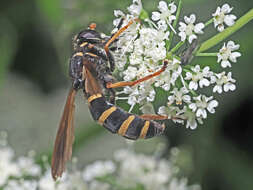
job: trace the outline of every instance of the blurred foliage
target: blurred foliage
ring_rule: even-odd
[[[15,30],[13,26],[7,21],[9,20],[1,19],[0,17],[0,26],[4,26],[0,31],[0,50],[1,54],[0,59],[0,85],[1,85],[4,79],[5,75],[8,71],[8,65],[12,63],[13,56],[14,56],[16,52],[17,40],[17,35]]]
[[[113,10],[118,9],[124,9],[132,2],[128,0],[109,0],[99,1],[77,0],[57,0],[53,1],[47,0],[26,1],[13,0],[11,1],[2,1],[0,8],[0,86],[4,85],[4,79],[10,73],[20,74],[33,82],[40,87],[43,92],[50,93],[66,84],[67,78],[68,59],[71,54],[71,40],[74,34],[80,30],[87,27],[90,22],[97,22],[98,30],[109,34],[112,28]],[[237,90],[233,93],[228,93],[224,96],[218,97],[220,105],[215,115],[211,116],[203,126],[194,131],[177,126],[169,122],[166,134],[168,149],[175,146],[183,149],[182,164],[191,162],[189,155],[193,155],[193,166],[185,170],[184,175],[189,175],[192,182],[200,182],[204,190],[236,190],[240,189],[247,190],[252,190],[253,186],[253,147],[252,140],[253,130],[252,125],[253,103],[252,63],[253,57],[252,51],[253,47],[252,38],[253,27],[252,22],[229,38],[242,45],[240,49],[243,55],[233,67],[234,76],[237,80]],[[186,0],[183,5],[182,14],[195,13],[206,19],[211,18],[205,14],[214,12],[216,7],[227,1],[221,0]],[[103,128],[96,126],[92,126],[79,131],[76,140],[76,150],[92,139]],[[231,0],[230,5],[234,7],[233,13],[240,17],[253,7],[253,0],[247,0],[239,1]],[[194,58],[194,64],[200,64],[204,61],[211,66],[216,62],[216,58]],[[144,7],[150,12],[157,6],[158,1],[143,0]],[[210,37],[214,29],[210,29],[205,35]],[[220,44],[209,51],[215,50],[223,45]]]

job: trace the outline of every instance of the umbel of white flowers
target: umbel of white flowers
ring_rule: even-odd
[[[53,180],[48,163],[47,157],[42,158],[45,162],[43,168],[47,170],[44,171],[40,165],[36,164],[34,151],[30,151],[29,156],[22,156],[15,159],[14,150],[7,144],[7,132],[0,132],[0,189],[9,190],[108,190],[115,189],[115,187],[122,189],[133,189],[141,184],[145,190],[161,189],[186,190],[200,190],[200,185],[188,185],[187,178],[178,178],[177,175],[179,169],[172,160],[160,159],[154,158],[156,157],[137,153],[127,149],[123,149],[116,151],[112,159],[104,161],[98,160],[88,165],[82,170],[78,170],[75,164],[70,172],[64,174],[60,180],[56,182]],[[175,160],[177,157],[179,150],[174,148],[170,156]],[[109,177],[112,183],[105,181]],[[76,162],[75,158],[72,162]]]
[[[214,99],[215,93],[234,91],[236,88],[235,84],[236,80],[232,78],[232,71],[227,73],[222,69],[233,66],[230,64],[236,62],[241,53],[237,52],[240,46],[231,41],[225,43],[221,49],[216,53],[218,62],[221,66],[214,62],[219,68],[220,72],[215,72],[208,66],[204,63],[200,65],[192,65],[191,63],[185,66],[181,64],[180,56],[170,50],[186,43],[191,43],[200,35],[204,33],[204,29],[209,25],[202,22],[196,22],[197,18],[195,14],[191,14],[183,17],[184,21],[180,21],[178,29],[173,27],[173,23],[177,21],[177,11],[180,11],[174,2],[168,4],[164,1],[160,1],[158,5],[158,10],[153,12],[150,19],[144,10],[141,0],[133,0],[133,4],[128,7],[128,14],[120,10],[115,10],[114,14],[116,18],[113,22],[115,27],[112,32],[117,31],[118,24],[123,18],[123,26],[127,24],[130,20],[137,18],[142,18],[142,23],[138,22],[133,24],[124,32],[120,35],[119,39],[116,43],[118,48],[114,53],[119,79],[127,81],[132,80],[139,79],[161,69],[163,60],[168,59],[168,65],[165,71],[160,75],[133,87],[124,87],[122,91],[117,92],[117,100],[126,100],[130,106],[128,111],[131,112],[138,103],[143,114],[159,114],[164,115],[176,122],[186,124],[187,128],[195,129],[202,120],[207,118],[207,113],[215,113],[215,109],[218,105],[218,101]],[[212,21],[219,32],[225,28],[224,24],[231,27],[235,22],[236,16],[228,14],[233,10],[227,3],[220,8],[219,6],[214,14],[210,13]],[[167,104],[155,110],[153,105],[156,99],[159,99],[157,92],[159,89],[165,92],[168,96]],[[213,94],[205,95],[199,91],[203,88],[213,88]],[[173,35],[178,35],[180,40],[171,49],[169,44],[175,44],[171,41]]]

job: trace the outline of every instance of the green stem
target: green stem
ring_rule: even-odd
[[[180,15],[182,7],[182,0],[179,0],[177,11],[176,15],[176,19],[174,20],[173,25],[172,25],[174,29],[176,28]],[[167,42],[166,47],[167,51],[168,50],[170,49],[174,34],[172,30],[170,33],[168,44]]]
[[[231,35],[235,32],[240,29],[249,22],[253,19],[253,9],[251,9],[251,10],[239,19],[238,20],[233,26],[229,27],[222,32],[214,36],[210,39],[202,43],[197,53],[200,53],[205,51],[216,45]]]
[[[194,56],[204,57],[213,56],[217,56],[217,53],[198,53]]]
[[[211,19],[205,23],[205,27],[206,27],[212,23],[213,23],[213,18]]]
[[[172,50],[168,53],[167,57],[170,58],[174,52],[175,52],[186,42],[184,41],[180,41],[175,47],[171,49]]]

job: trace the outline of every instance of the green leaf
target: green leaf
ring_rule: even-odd
[[[63,10],[60,5],[61,5],[61,1],[59,0],[37,0],[37,3],[38,7],[40,10],[47,18],[49,20],[53,23],[54,23],[58,24],[61,20],[63,17]]]

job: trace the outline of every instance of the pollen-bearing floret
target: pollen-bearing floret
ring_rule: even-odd
[[[217,30],[220,32],[222,32],[224,29],[225,28],[224,23],[228,26],[230,26],[234,25],[235,21],[237,17],[235,15],[231,14],[228,14],[234,9],[227,4],[225,4],[221,7],[217,7],[216,12],[212,14],[212,15],[214,19],[214,23],[215,29],[217,26]]]
[[[218,102],[213,95],[219,93],[236,90],[236,80],[232,78],[232,72],[226,72],[222,70],[227,67],[231,67],[231,62],[236,62],[241,53],[235,51],[240,48],[232,40],[224,44],[220,51],[209,56],[217,56],[219,65],[214,61],[212,66],[204,61],[195,65],[194,62],[189,61],[185,64],[185,59],[191,60],[191,57],[197,56],[198,45],[195,45],[199,34],[203,34],[205,29],[210,23],[214,22],[215,26],[225,23],[230,26],[234,23],[235,17],[228,14],[232,9],[227,5],[223,5],[221,9],[218,7],[216,12],[210,20],[204,23],[195,21],[199,20],[194,13],[188,16],[179,16],[180,8],[174,1],[168,4],[164,1],[160,1],[158,5],[158,9],[153,11],[150,18],[139,0],[134,0],[132,5],[128,9],[128,14],[118,10],[114,12],[116,18],[113,23],[115,27],[114,32],[118,30],[117,25],[123,21],[123,26],[128,24],[133,18],[136,21],[123,32],[115,43],[118,48],[114,52],[116,64],[118,80],[129,81],[133,81],[145,78],[145,77],[161,71],[158,75],[136,85],[123,87],[117,94],[116,100],[125,100],[129,105],[128,111],[140,114],[155,114],[171,120],[176,123],[185,124],[186,128],[195,129],[208,117],[208,113],[214,113],[218,106]],[[212,88],[212,94],[203,94],[201,90],[205,88]],[[180,59],[184,56],[184,62],[182,64]]]
[[[235,51],[239,49],[240,45],[237,44],[237,46],[233,41],[229,41],[226,46],[225,42],[223,46],[224,47],[222,47],[217,55],[218,57],[218,62],[221,62],[221,66],[224,68],[229,67],[231,67],[231,65],[230,61],[234,63],[237,62],[237,58],[241,56],[241,53],[239,52],[233,52],[231,51]]]
[[[188,18],[187,16],[184,17],[185,23],[183,22],[178,23],[180,24],[179,31],[180,31],[178,35],[181,37],[181,41],[186,41],[184,40],[188,39],[189,43],[193,43],[191,42],[195,39],[197,39],[197,34],[203,34],[204,24],[202,23],[195,24],[196,20],[196,18],[195,14],[191,14]]]

